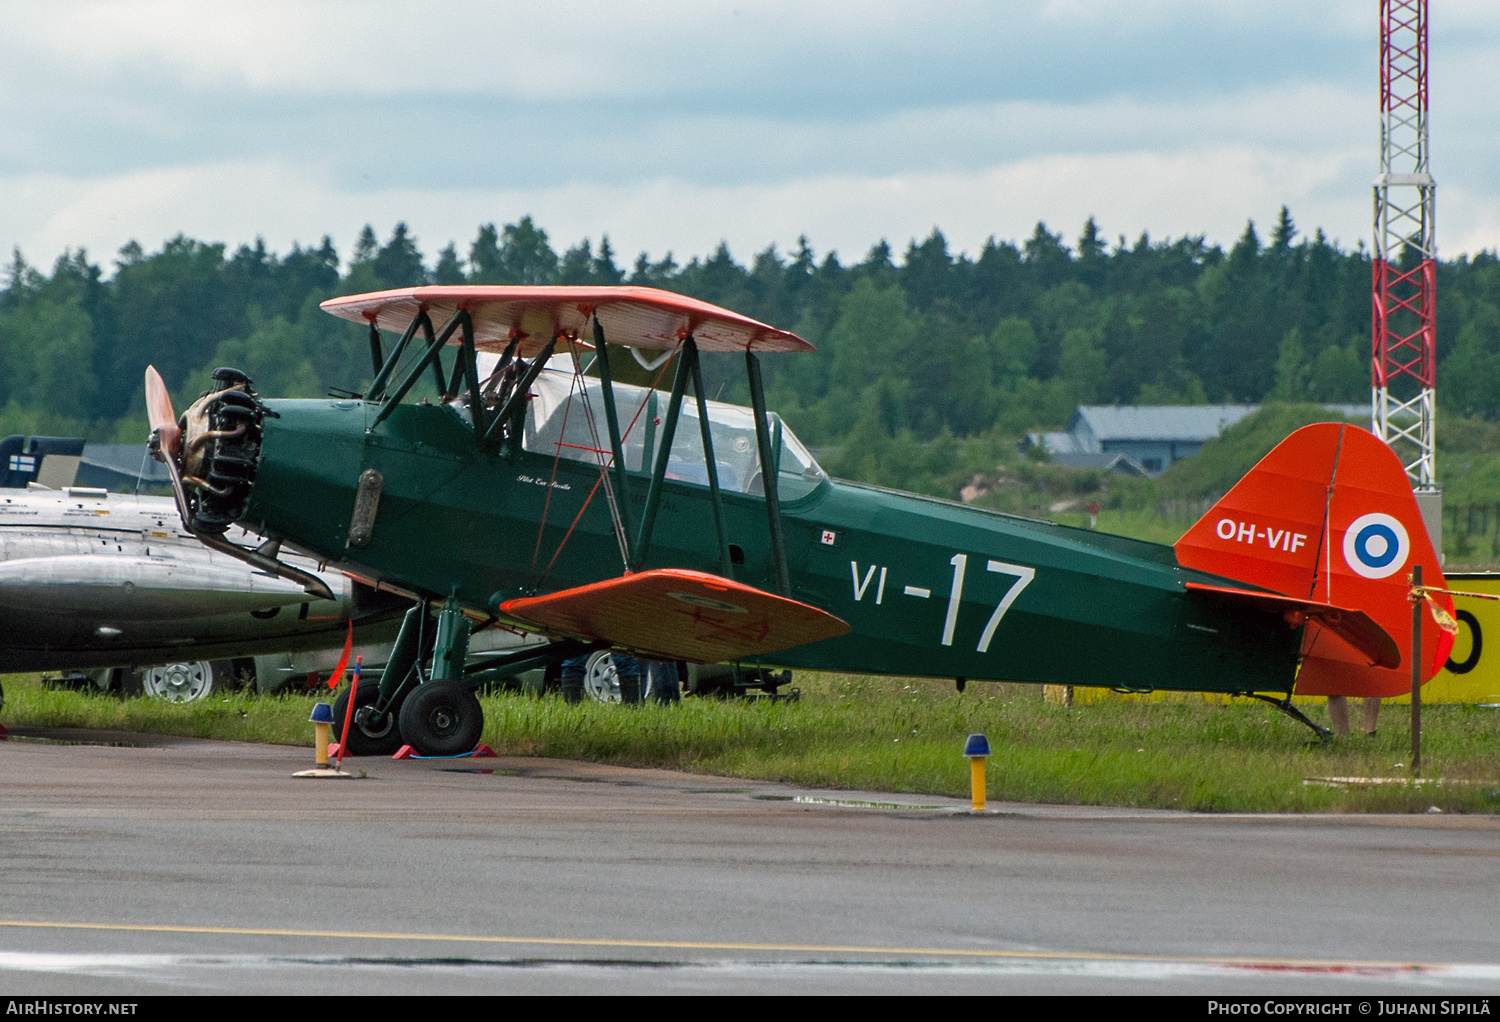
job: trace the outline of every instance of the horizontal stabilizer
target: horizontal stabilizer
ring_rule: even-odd
[[[851,627],[841,619],[809,605],[711,574],[681,569],[656,569],[548,594],[504,601],[499,608],[504,615],[553,633],[605,643],[653,659],[709,663],[751,658],[849,633]]]
[[[1346,641],[1352,647],[1365,655],[1373,666],[1395,669],[1401,665],[1400,647],[1389,633],[1364,612],[1272,593],[1186,582],[1186,588],[1223,601],[1301,616],[1289,619],[1289,623],[1300,624],[1303,620],[1317,622]]]

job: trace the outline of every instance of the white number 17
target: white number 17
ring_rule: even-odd
[[[1016,580],[1003,596],[986,624],[977,646],[977,652],[984,653],[988,651],[996,630],[1003,617],[1019,596],[1035,577],[1035,568],[989,560],[987,564],[987,571],[1018,576]]]

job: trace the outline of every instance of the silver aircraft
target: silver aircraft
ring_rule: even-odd
[[[383,641],[409,601],[374,589],[294,553],[278,552],[308,574],[304,584],[275,576],[204,546],[183,530],[172,498],[115,494],[102,489],[69,485],[76,454],[46,454],[45,438],[32,438],[31,454],[12,455],[0,481],[11,485],[0,489],[0,672],[70,670],[88,673],[88,680],[101,687],[117,686],[181,700],[196,698],[231,681],[233,673],[252,674],[254,654],[342,646],[349,620],[355,622],[357,641]],[[64,460],[62,475],[48,462]],[[38,477],[64,485],[48,486],[36,481]]]

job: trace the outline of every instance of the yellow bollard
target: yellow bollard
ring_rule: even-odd
[[[328,768],[328,747],[331,728],[333,721],[332,707],[319,701],[314,707],[310,720],[315,726],[315,745],[316,767]]]
[[[983,812],[986,808],[986,758],[991,754],[986,735],[974,734],[969,736],[966,742],[963,755],[971,760],[971,784],[972,812]]]
[[[311,770],[296,772],[293,777],[310,777],[337,778],[350,776],[330,766],[328,758],[328,747],[333,716],[332,709],[327,703],[320,702],[315,704],[310,720],[314,724],[315,734],[315,767]]]

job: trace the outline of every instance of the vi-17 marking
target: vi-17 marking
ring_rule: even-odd
[[[1015,580],[1002,596],[984,627],[976,648],[978,653],[987,653],[1000,622],[1019,596],[1034,579],[1036,573],[1034,568],[987,559],[987,571],[1015,576]],[[953,576],[940,644],[947,646],[953,645],[962,598],[968,555],[960,553],[949,559],[953,569]],[[851,571],[855,602],[861,601],[875,576],[876,566],[870,564],[862,579],[858,563],[851,560]],[[925,599],[931,598],[932,590],[906,584],[903,588],[904,595]],[[888,569],[881,565],[879,572],[879,581],[875,603],[882,604]]]
[[[855,601],[859,602],[868,588],[875,571],[876,566],[871,564],[861,583],[858,563],[851,560],[851,569],[853,580]],[[877,605],[882,605],[887,575],[887,568],[883,566],[880,569],[879,581],[875,601]],[[907,587],[908,594],[912,587]]]

